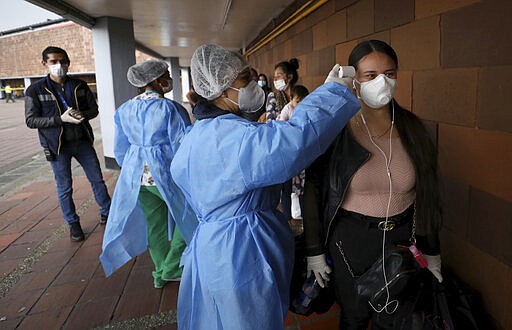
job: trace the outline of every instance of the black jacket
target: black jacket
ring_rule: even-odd
[[[344,200],[346,192],[355,173],[370,157],[371,153],[359,144],[351,135],[346,126],[327,151],[314,162],[306,171],[306,180],[304,198],[304,229],[306,242],[307,254],[312,256],[325,253],[325,246],[334,227],[337,212]],[[417,222],[418,226],[417,235],[418,244],[426,254],[439,254],[439,249],[438,230],[439,230],[441,214],[438,199],[424,197],[432,194],[432,189],[436,189],[435,196],[438,196],[437,187],[437,161],[432,151],[435,147],[427,136],[426,130],[419,119],[408,111],[397,107],[395,111],[395,127],[402,138],[402,142],[416,169],[416,196]]]
[[[85,118],[81,124],[77,125],[63,123],[60,117],[66,110],[64,106],[60,101],[48,74],[46,77],[29,86],[26,91],[25,102],[25,117],[26,125],[30,128],[37,128],[41,145],[43,148],[48,149],[55,154],[59,154],[61,146],[63,142],[63,133],[66,128],[66,135],[70,140],[77,139],[84,139],[92,144],[94,139],[93,132],[88,120],[95,118],[98,114],[98,107],[94,96],[85,81],[67,77],[64,85],[66,97],[69,106],[81,111]]]

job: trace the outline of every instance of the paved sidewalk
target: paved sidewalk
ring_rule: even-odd
[[[44,159],[35,130],[25,129],[22,101],[13,104],[0,104],[0,136],[2,143],[0,151],[0,329],[177,329],[176,318],[176,305],[179,283],[171,282],[162,289],[154,289],[151,273],[153,265],[147,252],[128,263],[110,277],[106,278],[99,262],[104,226],[99,225],[99,209],[94,200],[90,185],[77,163],[73,165],[74,183],[74,197],[86,237],[86,241],[75,243],[70,241],[68,229],[61,216],[51,169]],[[338,307],[333,307],[328,313],[304,317],[289,313],[284,329],[337,329],[338,319]],[[104,178],[112,196],[119,172],[104,169]],[[95,119],[92,124],[97,138],[95,147],[102,164],[103,160],[99,120]]]

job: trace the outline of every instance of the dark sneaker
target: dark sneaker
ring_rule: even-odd
[[[108,215],[101,214],[100,216],[100,220],[99,223],[101,224],[105,224],[107,223]]]
[[[75,222],[70,225],[70,240],[75,242],[82,241],[86,238],[85,237],[82,229],[79,222]]]

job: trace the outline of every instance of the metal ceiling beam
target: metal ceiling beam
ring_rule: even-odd
[[[72,6],[61,0],[24,0],[26,1],[40,7],[50,11],[54,13],[88,28],[92,28],[96,23],[95,18],[90,16],[87,14]]]

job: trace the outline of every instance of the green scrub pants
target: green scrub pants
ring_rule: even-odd
[[[172,241],[169,243],[168,232],[168,207],[158,190],[157,186],[141,186],[138,197],[147,221],[148,233],[148,246],[151,257],[156,269],[152,272],[155,287],[162,287],[169,280],[176,280],[181,278],[182,269],[179,265],[182,254],[186,246],[185,242],[177,228],[175,227]]]

